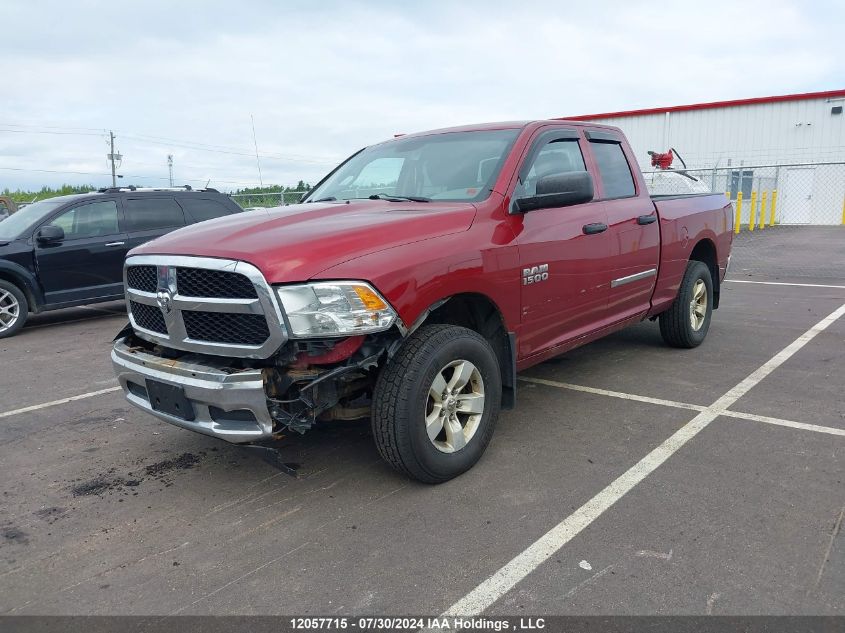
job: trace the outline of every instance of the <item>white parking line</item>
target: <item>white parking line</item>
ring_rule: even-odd
[[[758,284],[765,285],[790,286],[822,288],[830,288],[845,289],[845,285],[832,285],[822,284],[800,283],[778,282],[743,280],[727,279],[723,281],[734,283]]]
[[[449,608],[443,616],[471,616],[478,615],[517,585],[522,580],[594,521],[707,426],[730,406],[845,313],[845,303],[839,308],[816,324],[695,417],[642,459],[573,513],[558,524]]]
[[[30,412],[51,407],[108,393],[120,390],[121,386],[117,386],[95,391],[81,394],[57,400],[0,413],[0,419],[16,415]]]
[[[766,416],[734,411],[726,411],[721,415],[730,417],[797,429],[841,436],[845,436],[845,429],[831,427],[799,422]]]
[[[693,404],[614,391],[539,378],[519,376],[518,380],[524,382],[544,385],[569,390],[617,398],[675,408],[699,411],[705,411],[708,407]],[[724,417],[731,417],[798,429],[835,435],[845,436],[845,429],[812,424],[730,410],[725,410],[720,414]]]
[[[523,382],[539,384],[581,392],[612,397],[646,403],[670,407],[674,408],[687,409],[701,412],[707,409],[707,407],[693,404],[620,392],[590,387],[538,378],[518,376],[518,380]]]

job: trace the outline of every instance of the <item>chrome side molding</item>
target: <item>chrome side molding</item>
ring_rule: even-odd
[[[648,270],[644,271],[620,278],[615,279],[611,281],[611,288],[613,288],[657,275],[657,268],[653,268]]]

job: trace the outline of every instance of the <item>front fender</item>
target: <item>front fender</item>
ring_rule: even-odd
[[[468,232],[426,240],[384,250],[347,261],[323,271],[312,279],[356,279],[368,281],[390,302],[406,325],[411,326],[427,311],[444,299],[461,294],[482,294],[498,307],[508,331],[517,331],[520,321],[521,279],[519,269],[519,256],[515,243],[500,243],[486,238],[481,227]]]
[[[31,271],[16,263],[5,260],[0,260],[0,278],[6,278],[18,285],[23,290],[27,297],[32,312],[39,312],[45,303],[43,294],[36,278]]]

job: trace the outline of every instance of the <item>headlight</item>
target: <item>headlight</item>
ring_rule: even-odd
[[[295,338],[326,336],[356,335],[387,330],[394,322],[397,315],[377,291],[365,282],[338,281],[275,287],[276,291],[290,325],[290,337]]]

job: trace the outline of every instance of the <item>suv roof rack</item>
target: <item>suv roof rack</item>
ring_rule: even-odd
[[[129,185],[117,187],[103,187],[98,189],[97,192],[102,193],[116,193],[128,191],[135,192],[151,192],[184,191],[192,191],[216,193],[221,193],[216,189],[208,187],[200,189],[193,189],[190,185],[186,185],[174,187],[138,187],[133,185]]]
[[[133,185],[127,185],[129,186],[117,187],[104,187],[97,189],[97,193],[114,193],[122,191],[135,191],[137,188]]]

